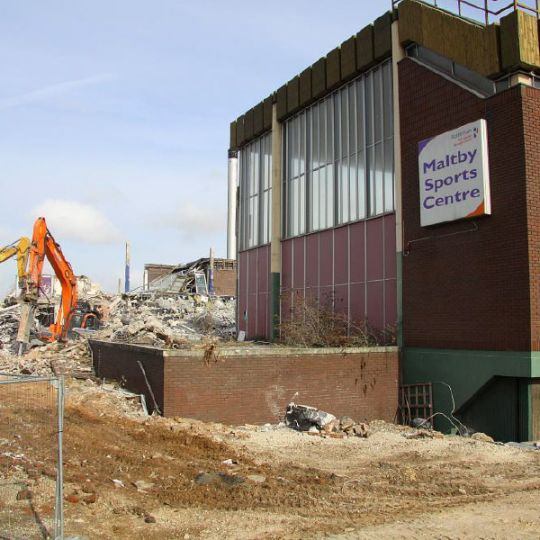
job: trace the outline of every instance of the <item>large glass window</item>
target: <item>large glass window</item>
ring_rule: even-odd
[[[286,122],[284,142],[285,160],[284,188],[285,202],[284,222],[286,235],[290,237],[394,211],[393,125],[392,78],[391,62],[386,62],[341,88],[326,98],[300,113]]]
[[[272,160],[271,149],[271,135],[267,134],[242,148],[240,152],[240,249],[243,250],[270,242],[271,234],[271,164]]]

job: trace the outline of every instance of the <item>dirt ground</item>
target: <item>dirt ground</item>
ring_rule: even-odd
[[[125,399],[120,393],[85,380],[69,382],[64,431],[65,527],[66,537],[136,539],[211,539],[330,538],[347,540],[355,538],[540,538],[540,453],[457,437],[408,439],[413,430],[378,422],[370,424],[370,438],[323,438],[270,426],[230,426],[144,416],[137,401]],[[54,415],[50,389],[35,390],[31,400],[20,392],[4,390],[0,398],[0,538],[45,538],[51,531],[54,512]]]

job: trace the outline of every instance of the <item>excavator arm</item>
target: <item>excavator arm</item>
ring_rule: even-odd
[[[52,267],[61,285],[62,291],[62,299],[55,322],[49,328],[51,335],[41,337],[47,341],[62,341],[66,339],[70,321],[77,304],[78,295],[76,278],[70,264],[66,259],[60,247],[56,242],[47,227],[45,219],[40,217],[35,221],[29,257],[27,286],[23,302],[27,304],[35,306],[38,300],[44,262],[46,257]]]
[[[17,257],[18,279],[20,288],[24,288],[27,276],[27,265],[30,243],[30,239],[26,237],[21,237],[20,239],[13,243],[0,249],[0,263],[3,263],[13,257]]]

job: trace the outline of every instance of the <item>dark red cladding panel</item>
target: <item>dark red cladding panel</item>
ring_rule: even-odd
[[[328,231],[324,231],[318,234],[319,238],[320,259],[319,260],[319,272],[320,286],[333,286],[333,239],[334,231],[329,229]]]
[[[359,222],[350,226],[350,252],[351,262],[350,273],[351,283],[363,283],[365,279],[365,222]]]
[[[305,285],[304,275],[305,259],[305,237],[302,237],[293,239],[293,287],[296,289],[303,289]]]
[[[334,281],[336,285],[346,284],[349,283],[349,227],[341,227],[334,230]]]
[[[372,219],[367,222],[367,281],[380,280],[384,278],[384,218],[382,219]]]

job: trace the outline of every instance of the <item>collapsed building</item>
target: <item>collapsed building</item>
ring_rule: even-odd
[[[450,419],[455,412],[470,426],[502,440],[532,440],[540,438],[540,302],[537,291],[540,263],[536,253],[540,227],[538,184],[540,180],[540,55],[538,2],[447,1],[448,11],[432,2],[393,0],[392,9],[295,76],[231,123],[229,155],[229,187],[238,183],[238,328],[250,338],[276,339],[283,323],[295,315],[295,306],[312,300],[353,322],[365,321],[379,330],[395,325],[401,358],[402,407],[440,412]],[[435,424],[445,429],[452,427],[439,415]],[[229,193],[230,215],[237,197]]]

